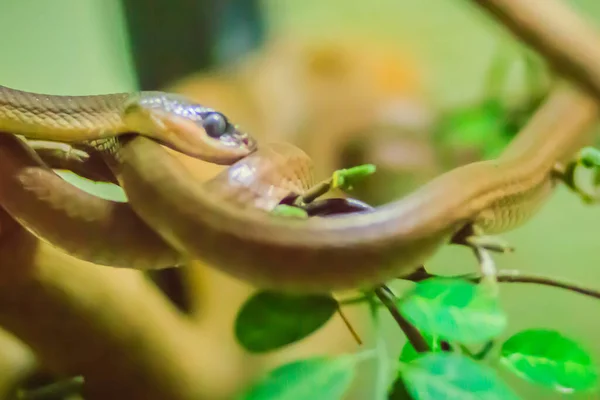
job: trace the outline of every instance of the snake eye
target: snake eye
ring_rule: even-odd
[[[218,138],[227,132],[229,125],[225,116],[217,112],[211,112],[206,114],[202,119],[202,125],[208,135],[213,138]]]

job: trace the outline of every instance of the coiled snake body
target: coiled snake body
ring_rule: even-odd
[[[255,141],[232,125],[221,113],[160,92],[68,98],[27,94],[3,88],[0,109],[0,129],[32,138],[65,141],[87,140],[101,151],[128,196],[129,206],[87,196],[50,175],[28,149],[11,136],[1,135],[0,162],[3,176],[0,186],[0,203],[14,217],[39,236],[77,256],[96,263],[143,268],[165,267],[186,257],[202,258],[228,273],[262,287],[299,292],[317,292],[367,287],[413,272],[458,231],[471,224],[488,233],[504,232],[521,224],[536,212],[556,182],[553,170],[555,163],[567,160],[590,140],[589,130],[581,129],[597,115],[595,106],[577,101],[577,95],[567,88],[557,90],[520,135],[497,160],[473,163],[447,172],[402,199],[369,213],[303,220],[276,217],[254,207],[240,207],[239,202],[223,201],[227,188],[252,187],[280,194],[305,190],[311,182],[310,160],[302,151],[288,144],[272,144],[258,147]],[[208,186],[195,182],[179,161],[170,155],[160,144],[208,161],[232,165]],[[565,122],[563,110],[568,103],[576,105],[567,109],[579,123]]]

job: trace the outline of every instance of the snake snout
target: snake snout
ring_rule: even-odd
[[[132,131],[148,136],[184,154],[210,162],[226,165],[233,163],[255,151],[257,146],[256,141],[247,133],[240,130],[238,126],[231,123],[225,115],[211,108],[200,105],[178,95],[159,92],[142,92],[139,96],[128,103],[123,114],[123,118]]]

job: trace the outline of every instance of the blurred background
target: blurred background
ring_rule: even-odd
[[[317,1],[313,0],[55,0],[49,3],[33,0],[0,0],[0,84],[19,89],[52,94],[97,94],[145,89],[178,91],[219,109],[263,141],[287,140],[298,144],[314,158],[317,176],[324,177],[337,168],[368,162],[378,165],[378,172],[353,194],[375,206],[393,200],[447,169],[474,160],[494,156],[506,144],[545,94],[552,77],[542,62],[468,2],[436,0]],[[280,362],[311,355],[358,350],[339,318],[305,341],[265,358],[247,355],[235,344],[231,329],[236,310],[252,289],[197,262],[181,271],[170,271],[152,277],[177,304],[196,318],[203,340],[211,341],[224,355],[214,361],[215,398],[226,398],[234,388],[241,387]],[[514,254],[495,258],[501,268],[548,274],[600,288],[600,253],[597,246],[600,209],[585,206],[565,189],[561,188],[530,224],[503,236],[518,249]],[[525,328],[552,328],[582,342],[600,364],[598,302],[572,293],[528,285],[504,284],[501,295],[511,323],[505,337]],[[471,271],[477,264],[466,249],[448,247],[427,266],[431,271],[447,273]],[[24,367],[33,357],[8,335],[5,351],[0,341],[0,363],[5,371]],[[373,365],[366,365],[348,398],[365,399],[372,393]],[[117,187],[92,183],[63,174],[78,185],[104,197],[123,200],[123,195]],[[593,0],[574,0],[569,3],[594,23],[600,23],[600,3]],[[525,398],[562,398],[545,390],[532,387],[503,374]],[[395,358],[405,342],[396,325],[386,320],[386,332],[391,358]],[[369,331],[366,310],[352,308],[347,314],[369,346]],[[185,159],[200,179],[209,179],[220,168]]]

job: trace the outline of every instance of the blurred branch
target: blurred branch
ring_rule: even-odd
[[[0,331],[0,399],[10,399],[14,394],[16,388],[23,384],[40,372],[40,366],[37,361],[35,356],[28,346],[3,328]]]
[[[193,329],[191,324],[168,303],[156,288],[138,272],[101,267],[75,259],[36,239],[4,214],[1,214],[2,238],[0,245],[0,324],[30,346],[43,364],[62,375],[83,375],[85,379],[84,392],[85,399],[129,398],[160,399],[186,399],[219,398],[211,391],[219,384],[211,378],[217,349],[211,349],[209,344]]]
[[[540,52],[560,74],[588,90],[600,101],[600,49],[598,45],[600,38],[597,31],[568,6],[561,1],[555,0],[532,1],[528,0],[473,0],[473,2],[488,12],[503,24],[522,40]]]

